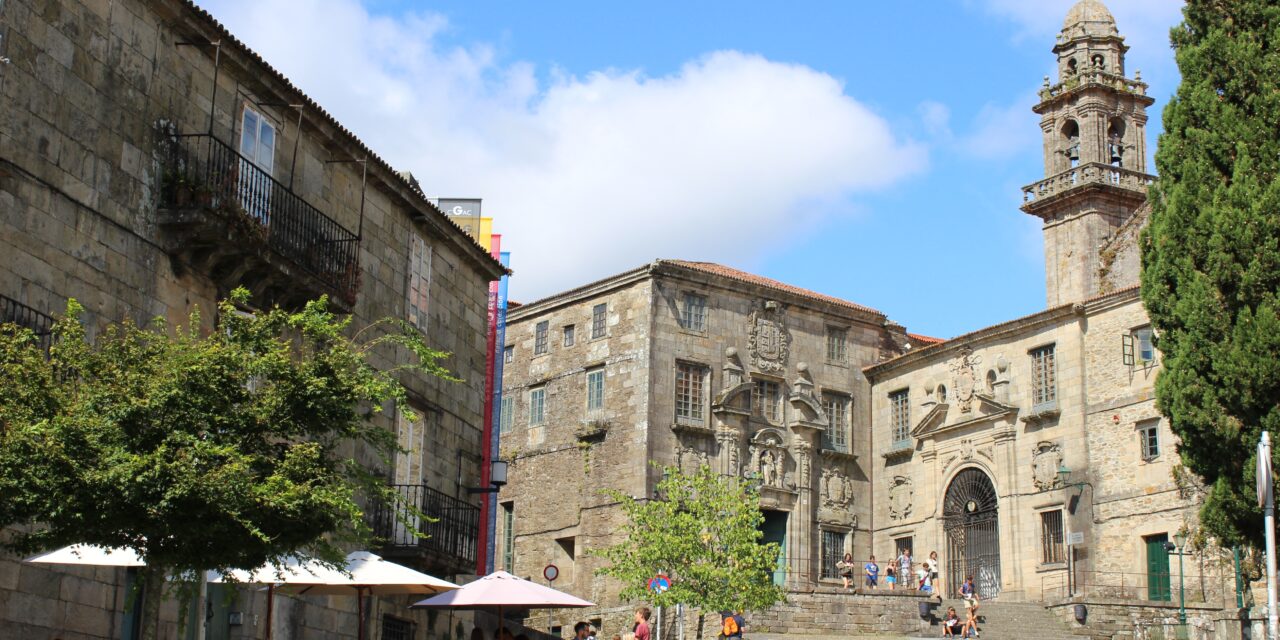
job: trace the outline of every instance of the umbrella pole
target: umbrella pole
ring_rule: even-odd
[[[266,640],[271,640],[272,636],[273,601],[274,591],[274,583],[268,584],[267,595],[266,629],[265,636]]]

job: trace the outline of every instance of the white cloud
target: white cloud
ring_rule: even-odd
[[[444,47],[437,38],[449,26],[441,16],[416,15],[394,20],[371,14],[353,0],[264,0],[252,3],[212,1],[212,13],[392,163],[413,172],[430,195],[481,196],[513,255],[512,297],[529,300],[663,256],[747,264],[836,210],[847,211],[850,196],[889,184],[926,167],[924,146],[897,138],[885,120],[845,93],[841,83],[820,71],[732,51],[717,51],[686,63],[679,71],[659,78],[628,70],[601,70],[578,78],[554,72],[551,82],[540,84],[530,64],[502,62],[490,46]]]
[[[988,103],[983,106],[974,118],[972,129],[958,140],[963,151],[982,159],[994,159],[1010,157],[1026,149],[1041,144],[1041,138],[1035,134],[1039,127],[1039,117],[1031,109],[1038,101],[1036,94],[1029,94],[1007,105]]]

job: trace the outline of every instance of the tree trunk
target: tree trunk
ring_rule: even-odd
[[[698,610],[697,639],[698,640],[703,640],[704,634],[705,614],[700,607]]]
[[[142,585],[141,591],[143,600],[140,624],[142,640],[158,640],[160,636],[160,613],[166,572],[163,567],[148,566],[140,567],[139,574]]]

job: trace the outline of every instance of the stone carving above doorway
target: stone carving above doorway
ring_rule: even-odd
[[[1046,441],[1042,441],[1035,446],[1032,453],[1032,469],[1034,485],[1041,491],[1052,489],[1060,485],[1058,471],[1063,461],[1063,457],[1060,445]]]
[[[779,372],[784,371],[788,357],[791,339],[783,317],[781,303],[765,300],[760,307],[752,312],[749,318],[748,335],[748,349],[754,369],[764,372]]]
[[[895,476],[889,482],[889,513],[892,520],[903,520],[911,516],[914,490],[912,481],[908,478],[903,476]]]
[[[824,523],[855,527],[857,526],[857,516],[853,513],[854,499],[854,484],[848,476],[839,470],[828,468],[823,470],[820,482],[820,491],[818,520]]]
[[[687,446],[681,446],[678,450],[677,461],[677,465],[682,474],[691,475],[700,470],[701,466],[709,464],[709,456],[707,452],[695,447]]]
[[[954,378],[955,401],[961,412],[966,413],[971,411],[978,382],[976,368],[982,361],[981,356],[973,355],[971,347],[965,346],[961,351],[961,357],[949,365]]]

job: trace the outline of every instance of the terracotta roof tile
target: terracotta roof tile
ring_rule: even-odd
[[[765,277],[746,272],[716,263],[667,259],[660,262],[674,265],[726,278],[777,290],[807,298],[823,301],[839,306],[878,315],[884,317],[883,313],[873,308],[785,283]]]
[[[945,342],[946,339],[927,336],[908,332],[906,335],[913,340],[929,344],[935,344]]]

